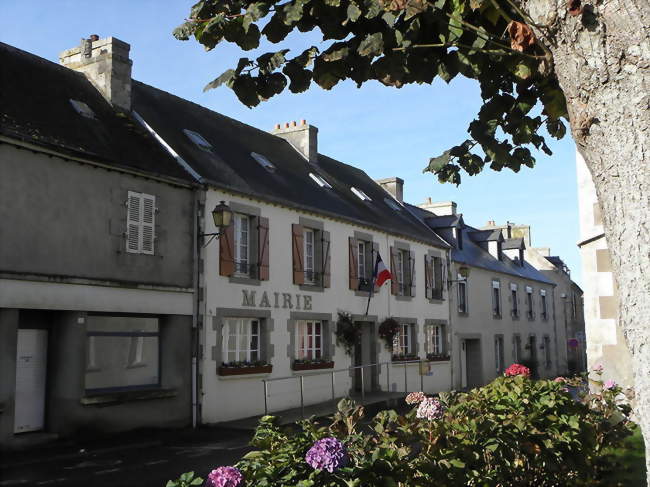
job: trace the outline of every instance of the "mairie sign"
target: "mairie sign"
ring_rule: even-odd
[[[312,296],[303,294],[272,292],[263,291],[259,295],[256,290],[252,290],[242,289],[242,307],[277,308],[303,310],[312,310]]]

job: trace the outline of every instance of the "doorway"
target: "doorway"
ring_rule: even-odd
[[[17,337],[15,410],[14,417],[14,433],[37,431],[44,429],[47,361],[47,342],[48,332],[44,329],[19,329]]]
[[[471,389],[482,385],[482,370],[481,347],[481,343],[480,339],[461,339],[460,347],[461,385],[461,389]]]
[[[357,322],[361,327],[361,337],[354,349],[353,366],[358,367],[364,365],[376,364],[377,362],[375,323],[371,322]],[[352,376],[353,380],[353,392],[360,393],[362,388],[363,383],[364,392],[370,392],[377,389],[378,385],[378,366],[373,367],[367,367],[354,369]]]

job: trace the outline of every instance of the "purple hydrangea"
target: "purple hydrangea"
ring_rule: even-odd
[[[611,379],[604,382],[603,387],[604,390],[612,390],[616,388],[617,387],[617,383],[613,380],[612,381]]]
[[[340,468],[346,465],[349,459],[345,446],[337,438],[329,437],[316,441],[308,451],[305,457],[306,462],[315,469],[326,470],[331,473]]]
[[[443,416],[444,409],[443,405],[435,398],[425,398],[420,404],[417,410],[416,416],[420,419],[425,419],[430,420],[439,419]]]
[[[209,472],[207,485],[213,487],[238,487],[243,480],[243,476],[237,468],[229,466],[223,466]]]

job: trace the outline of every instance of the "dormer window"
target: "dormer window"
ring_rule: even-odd
[[[212,146],[202,135],[198,133],[188,129],[184,129],[183,131],[186,136],[195,144],[201,149],[211,153],[212,150]]]
[[[396,211],[400,211],[402,209],[401,208],[398,203],[394,200],[390,198],[384,198],[384,202],[392,209]]]
[[[94,113],[92,109],[84,102],[72,99],[69,99],[69,101],[77,113],[85,118],[94,119],[96,118]]]
[[[309,173],[310,178],[314,181],[321,187],[328,189],[331,189],[332,187],[326,180],[319,175],[314,173]]]
[[[351,187],[351,191],[360,199],[363,201],[372,201],[371,199],[366,193],[359,189],[354,187]]]
[[[270,172],[274,172],[277,168],[263,155],[259,154],[255,152],[251,152],[251,156],[265,169]]]

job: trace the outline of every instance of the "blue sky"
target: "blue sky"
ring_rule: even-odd
[[[264,130],[271,130],[275,124],[304,118],[319,128],[319,152],[364,169],[373,178],[398,176],[405,180],[405,200],[417,204],[430,196],[435,201],[454,200],[470,225],[482,226],[489,220],[530,224],[534,246],[550,247],[553,255],[560,255],[570,267],[575,280],[580,284],[580,263],[578,251],[578,215],[574,144],[570,138],[548,141],[555,155],[536,154],[537,166],[533,169],[524,168],[517,174],[507,170],[498,173],[488,169],[473,177],[465,176],[460,187],[439,183],[429,174],[421,174],[428,159],[465,139],[467,125],[474,117],[480,105],[478,87],[470,81],[459,77],[449,85],[437,79],[433,85],[411,86],[397,90],[372,82],[359,89],[351,82],[341,83],[329,92],[316,87],[301,95],[283,94],[253,109],[245,108],[226,87],[202,93],[203,86],[226,69],[232,67],[242,54],[236,46],[225,44],[208,53],[195,41],[179,42],[170,33],[188,15],[192,2],[180,0],[112,0],[108,2],[4,0],[0,3],[0,41],[4,42],[56,62],[60,51],[78,45],[81,38],[95,33],[102,37],[113,36],[130,43],[134,78],[157,87]],[[300,38],[292,37],[283,46],[296,51],[311,44]],[[251,58],[255,51],[244,55]]]

